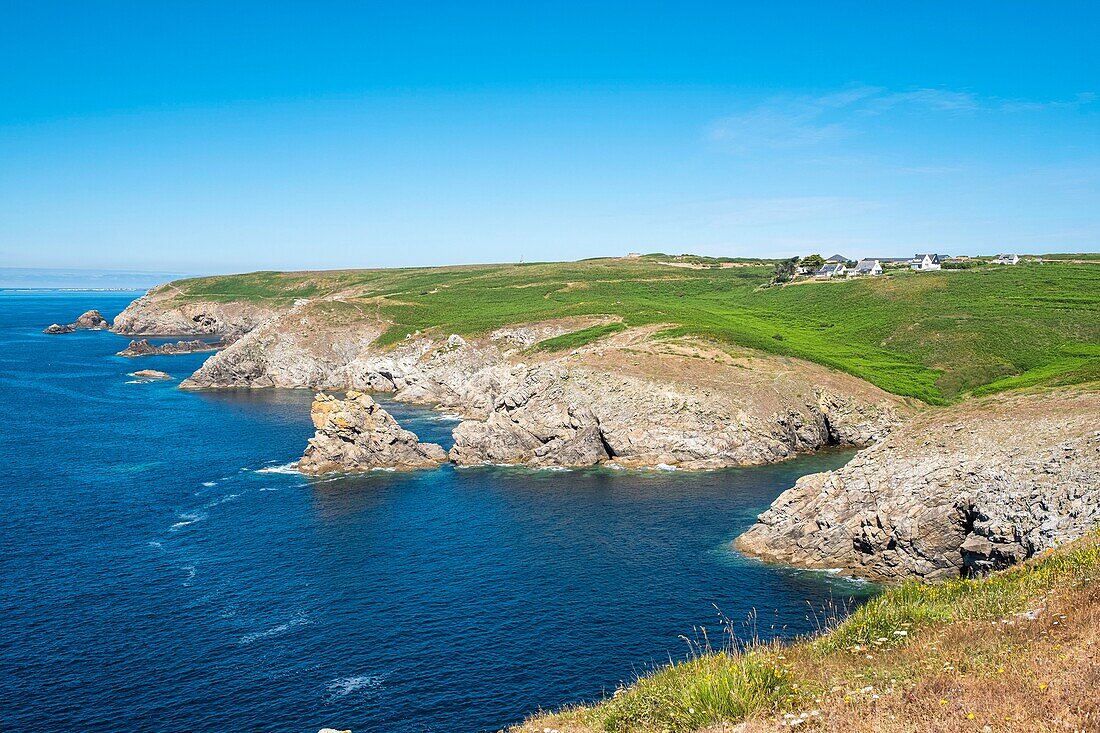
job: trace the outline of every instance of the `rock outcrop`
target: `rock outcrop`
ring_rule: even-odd
[[[60,334],[71,333],[78,329],[97,330],[104,330],[110,327],[109,323],[98,310],[93,309],[83,313],[72,324],[52,324],[42,331],[46,334]]]
[[[311,415],[316,431],[298,465],[298,471],[311,474],[362,471],[381,469],[409,469],[434,467],[446,462],[446,452],[439,445],[420,442],[415,434],[400,427],[396,420],[369,396],[360,392],[349,391],[343,400],[322,393],[317,395],[311,409]]]
[[[1032,394],[982,400],[923,415],[901,427],[838,470],[805,476],[779,498],[735,544],[741,551],[772,561],[816,568],[840,568],[871,579],[886,580],[912,576],[934,579],[981,573],[1013,564],[1060,543],[1077,538],[1100,521],[1100,393],[1081,392]]]
[[[224,341],[210,342],[200,340],[180,341],[158,345],[153,345],[146,339],[132,340],[126,348],[120,351],[115,355],[127,357],[133,357],[163,355],[176,355],[190,353],[215,351],[225,347]]]
[[[167,373],[159,370],[147,369],[134,371],[131,375],[138,378],[149,379],[166,380],[173,378]]]
[[[168,336],[191,335],[220,335],[232,338],[247,333],[286,309],[245,301],[177,300],[178,293],[173,285],[158,286],[134,301],[114,319],[112,330],[124,335]]]
[[[845,376],[830,377],[801,362],[767,358],[744,358],[733,364],[717,364],[705,353],[682,354],[636,349],[625,353],[610,350],[528,367],[512,388],[497,398],[486,418],[466,420],[455,429],[451,460],[462,465],[482,463],[581,466],[611,461],[626,467],[668,466],[701,469],[769,463],[834,444],[863,446],[884,435],[909,411],[903,403]]]

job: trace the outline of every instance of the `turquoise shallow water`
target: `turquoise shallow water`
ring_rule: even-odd
[[[126,374],[138,368],[157,368],[183,378],[208,355],[125,359],[113,356],[128,340],[110,333],[40,334],[41,327],[96,306],[111,318],[134,294],[0,291],[0,561],[4,578],[0,598],[0,719],[5,730],[47,725],[58,730],[219,733],[227,730],[313,732],[324,725],[364,731],[493,731],[538,708],[597,698],[634,674],[688,652],[680,636],[718,628],[717,610],[739,620],[757,610],[761,635],[787,635],[811,630],[810,608],[867,594],[868,587],[826,575],[767,567],[730,552],[727,544],[800,475],[841,465],[851,453],[833,452],[769,467],[701,473],[471,469],[307,479],[289,470],[311,434],[308,391],[180,392],[173,382],[142,382]],[[423,438],[448,445],[452,422],[434,411],[387,403],[399,420]]]

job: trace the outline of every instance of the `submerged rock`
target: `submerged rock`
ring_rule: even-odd
[[[1065,394],[1049,393],[985,400],[926,414],[901,427],[838,470],[805,476],[779,497],[735,543],[741,551],[772,561],[817,568],[841,568],[876,580],[917,576],[932,579],[979,574],[1017,563],[1058,544],[1078,538],[1100,521],[1100,393]]]
[[[110,324],[98,310],[93,309],[81,314],[73,323],[67,324],[52,324],[42,331],[46,334],[60,334],[71,333],[78,329],[99,330],[109,329]]]
[[[360,392],[349,391],[343,400],[321,393],[316,396],[311,409],[311,417],[317,431],[298,464],[298,471],[311,474],[382,469],[409,469],[434,467],[446,462],[446,452],[439,445],[420,442],[415,434],[400,427],[396,420],[369,396]]]
[[[172,377],[167,373],[162,371],[150,369],[134,371],[130,376],[147,379],[171,379]]]
[[[159,355],[174,355],[199,352],[214,351],[224,347],[224,342],[213,343],[200,340],[182,341],[157,345],[150,344],[147,339],[132,340],[126,348],[116,354],[117,356],[132,357]]]

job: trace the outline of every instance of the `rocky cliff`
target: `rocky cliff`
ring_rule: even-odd
[[[435,467],[446,461],[446,452],[438,445],[420,442],[415,434],[401,428],[395,419],[369,396],[359,392],[350,391],[342,401],[326,394],[317,394],[311,409],[311,415],[316,431],[298,465],[298,470],[304,473],[316,474],[334,472],[365,471],[379,469],[405,469]]]
[[[840,470],[805,476],[779,498],[735,544],[742,551],[772,561],[819,568],[839,568],[874,579],[892,579],[914,575],[932,579],[984,572],[1013,564],[1053,546],[1080,536],[1100,521],[1100,393],[1083,391],[1075,393],[1048,393],[985,399],[922,415],[862,452]]]
[[[609,462],[632,467],[667,465],[693,469],[766,463],[832,444],[864,446],[879,438],[913,410],[909,404],[858,379],[807,362],[684,339],[653,339],[654,329],[630,329],[569,352],[544,352],[536,347],[544,340],[611,320],[597,317],[566,319],[505,328],[474,338],[443,334],[410,334],[396,345],[381,347],[375,342],[388,326],[367,303],[330,298],[300,301],[255,323],[256,313],[231,328],[246,333],[210,359],[180,386],[195,389],[281,387],[393,392],[398,400],[437,406],[464,416],[450,458],[461,465],[486,463],[580,466]],[[135,314],[162,310],[170,302],[162,299],[132,307]],[[177,325],[180,315],[147,317],[145,323]]]
[[[220,335],[234,337],[246,333],[275,316],[287,308],[242,301],[222,302],[198,299],[183,299],[170,283],[155,288],[133,302],[113,320],[112,330],[123,335],[167,336],[188,335]]]

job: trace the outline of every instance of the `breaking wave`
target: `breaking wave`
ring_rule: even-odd
[[[240,638],[239,644],[244,645],[248,645],[258,641],[283,634],[297,627],[311,624],[312,622],[305,614],[300,612],[294,615],[290,620],[262,631],[246,634]]]

